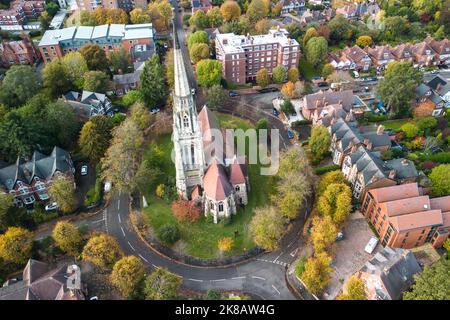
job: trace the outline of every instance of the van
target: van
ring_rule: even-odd
[[[365,247],[365,252],[372,254],[377,245],[379,240],[374,236],[372,236],[369,240],[369,241]]]

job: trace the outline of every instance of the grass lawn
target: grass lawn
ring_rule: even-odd
[[[255,207],[262,206],[269,202],[269,194],[273,192],[275,181],[272,176],[261,176],[259,170],[259,164],[249,165],[250,190],[248,205],[243,209],[239,209],[236,215],[232,217],[231,223],[226,226],[220,223],[216,224],[209,222],[203,217],[198,221],[192,224],[188,223],[179,223],[173,216],[169,202],[156,197],[154,191],[147,191],[146,196],[149,206],[144,210],[145,216],[147,221],[156,233],[164,224],[177,224],[180,230],[182,244],[176,246],[179,248],[183,247],[183,253],[196,257],[203,258],[217,258],[219,254],[217,247],[218,241],[224,237],[230,237],[234,239],[235,243],[228,255],[235,255],[251,249],[255,246],[247,230]],[[159,149],[163,151],[164,163],[164,170],[168,175],[175,176],[175,167],[170,157],[172,149],[172,143],[169,134],[161,137],[153,143],[158,145]],[[250,122],[229,115],[216,113],[218,119],[221,127],[228,128],[237,128],[246,129],[252,126]],[[234,237],[235,231],[239,233],[237,237]]]
[[[319,72],[316,70],[314,68],[310,63],[308,63],[304,57],[302,57],[299,62],[299,66],[300,72],[306,80],[311,80],[312,78],[316,76],[320,76],[320,72]]]
[[[387,129],[391,129],[395,131],[400,131],[401,126],[409,122],[414,123],[414,120],[412,119],[401,119],[399,120],[391,120],[385,121],[381,123]]]

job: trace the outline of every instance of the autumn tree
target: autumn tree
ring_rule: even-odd
[[[114,264],[111,275],[111,283],[118,288],[124,297],[128,297],[137,287],[141,281],[144,277],[145,271],[144,265],[140,259],[135,256],[124,256]]]
[[[89,70],[95,70],[107,72],[109,71],[109,67],[108,60],[104,51],[101,47],[95,44],[86,44],[77,51],[82,54],[87,64]]]
[[[165,63],[166,75],[166,79],[167,83],[170,88],[173,88],[174,84],[174,56],[173,49],[171,48],[167,51],[166,56]]]
[[[100,160],[103,156],[108,148],[111,141],[112,135],[111,131],[113,127],[113,123],[109,117],[102,115],[95,115],[88,120],[83,126],[80,133],[78,144],[79,144],[81,153],[92,161],[96,162]]]
[[[367,295],[365,291],[365,285],[362,279],[361,279],[354,275],[354,276],[350,277],[347,282],[344,286],[343,293],[338,296],[336,300],[367,300]]]
[[[207,12],[206,15],[207,18],[209,23],[209,27],[214,28],[220,27],[223,23],[224,18],[223,17],[220,11],[220,8],[218,7],[214,7]]]
[[[312,257],[308,259],[305,265],[305,269],[302,274],[301,278],[307,287],[308,290],[314,294],[317,295],[323,292],[324,288],[330,283],[331,279],[331,273],[333,269],[330,265],[332,260],[325,252],[321,252],[316,254]]]
[[[265,18],[256,22],[255,27],[254,25],[255,33],[255,34],[259,35],[268,33],[272,26],[272,22],[266,18]]]
[[[228,0],[221,5],[220,10],[221,13],[225,21],[227,21],[234,20],[239,18],[241,14],[241,9],[239,5],[236,1]]]
[[[208,27],[209,25],[209,19],[207,18],[207,14],[202,10],[196,10],[192,15],[189,20],[189,26],[193,27],[193,28],[202,30]]]
[[[47,63],[42,71],[43,82],[44,86],[48,89],[51,95],[56,98],[65,93],[71,88],[71,82],[65,66],[60,59],[55,59],[48,63]]]
[[[225,238],[221,238],[218,242],[218,249],[222,252],[227,252],[231,250],[234,244],[234,240],[230,237],[223,237]]]
[[[442,164],[433,168],[429,176],[432,183],[432,189],[433,195],[438,196],[444,196],[450,194],[450,164]]]
[[[23,228],[17,227],[9,227],[5,233],[0,235],[0,258],[7,262],[18,264],[25,264],[31,256],[32,244],[33,238],[33,234],[29,231]]]
[[[433,112],[435,109],[435,103],[428,99],[423,102],[422,102],[414,108],[412,112],[414,117],[417,118],[432,116]]]
[[[279,65],[272,70],[272,75],[274,83],[280,84],[281,83],[286,79],[287,71],[286,73],[286,68],[281,65]]]
[[[293,82],[289,81],[283,85],[281,89],[281,93],[284,97],[288,99],[292,99],[297,97],[297,93],[295,89],[295,85]]]
[[[169,27],[170,22],[172,19],[174,14],[173,13],[173,8],[169,2],[168,0],[161,0],[156,4],[158,12],[167,30]]]
[[[147,108],[141,103],[135,103],[130,109],[130,118],[141,130],[145,130],[146,129],[152,124],[154,119]]]
[[[188,222],[192,222],[190,223],[197,221],[201,216],[201,209],[192,201],[184,200],[180,199],[173,202],[171,208],[172,206],[172,210],[173,214],[178,221],[183,222],[187,221]]]
[[[334,67],[329,63],[327,63],[323,66],[322,71],[322,77],[326,78],[327,77],[330,75],[334,72]]]
[[[285,173],[281,180],[277,183],[276,192],[272,199],[277,205],[280,210],[282,215],[291,219],[296,217],[300,212],[301,207],[306,198],[312,193],[312,186],[310,181],[299,169],[291,172]]]
[[[209,47],[207,44],[203,43],[197,43],[190,47],[189,54],[192,62],[195,64],[201,60],[203,59],[207,59],[209,56]],[[199,10],[196,12],[204,12],[200,10]]]
[[[87,71],[84,76],[84,80],[83,89],[88,91],[101,93],[105,93],[108,91],[112,90],[113,86],[113,85],[108,75],[102,71]]]
[[[82,256],[83,260],[91,263],[103,270],[110,270],[114,265],[123,255],[122,251],[116,239],[106,234],[99,234],[91,237],[83,249]]]
[[[83,56],[80,52],[70,52],[62,57],[61,61],[65,68],[66,74],[74,86],[80,89],[82,88],[85,74],[88,70],[87,63]]]
[[[324,174],[321,177],[317,187],[316,192],[318,196],[322,195],[323,193],[327,188],[330,184],[347,184],[347,181],[341,170],[334,170],[336,171],[331,171]]]
[[[324,192],[320,197],[318,201],[317,207],[319,211],[323,216],[327,215],[331,216],[335,224],[340,225],[344,222],[349,215],[351,211],[351,199],[352,194],[349,186],[345,184],[339,184],[333,183],[328,186]]]
[[[323,37],[312,37],[308,42],[305,48],[306,54],[306,60],[311,64],[314,66],[317,66],[324,61],[328,52],[328,44],[325,38]]]
[[[314,27],[311,27],[307,29],[304,35],[302,40],[303,44],[303,48],[305,48],[310,39],[314,38],[315,37],[319,37],[319,35],[317,31]]]
[[[288,81],[292,82],[293,83],[297,82],[299,79],[299,73],[298,68],[294,67],[292,67],[288,70],[287,77]]]
[[[268,86],[270,82],[270,78],[267,69],[263,68],[262,68],[257,72],[256,77],[256,81],[259,86],[264,87]]]
[[[325,251],[335,242],[338,231],[331,217],[329,216],[319,217],[317,216],[313,218],[312,223],[313,226],[311,230],[311,240],[313,244],[315,252]]]
[[[214,85],[209,88],[206,91],[205,99],[206,99],[208,107],[212,109],[214,109],[221,105],[225,100],[226,99],[226,95],[224,89],[219,85]]]
[[[268,0],[252,0],[250,3],[246,12],[246,15],[249,19],[251,23],[255,23],[268,16],[270,9],[270,1]]]
[[[373,41],[371,37],[367,35],[360,35],[356,41],[356,45],[359,46],[363,48],[369,46],[371,46],[373,43]]]
[[[61,212],[66,213],[70,213],[76,209],[77,205],[77,200],[75,194],[75,189],[73,180],[68,177],[61,175],[53,180],[49,188],[48,187],[48,192],[50,196],[51,201],[57,203]]]
[[[187,43],[189,50],[195,44],[203,43],[205,44],[209,44],[209,39],[208,35],[205,31],[201,30],[195,32],[188,36]]]
[[[182,278],[174,274],[163,268],[157,268],[145,279],[144,286],[144,292],[146,300],[168,300],[175,299],[178,295],[178,290],[182,283]]]
[[[333,83],[352,82],[353,80],[353,79],[349,74],[347,71],[337,70],[336,70],[328,76],[326,80],[327,80],[328,83]]]
[[[150,23],[151,21],[150,15],[144,9],[140,8],[134,8],[130,13],[130,19],[133,24],[137,24]]]
[[[197,79],[200,86],[209,87],[219,84],[222,77],[222,66],[220,62],[216,60],[210,59],[205,59],[198,62],[197,67]]]
[[[254,211],[254,215],[250,223],[249,229],[253,239],[257,245],[265,249],[270,251],[276,248],[284,230],[284,226],[285,222],[284,218],[280,216],[276,207],[272,206],[265,206],[267,207],[257,208]]]
[[[321,125],[314,125],[311,132],[311,136],[309,139],[309,144],[311,152],[316,159],[322,160],[329,151],[331,143],[331,138],[330,134],[325,126]]]
[[[75,225],[67,221],[59,221],[55,226],[52,233],[52,237],[59,248],[63,251],[73,256],[77,256],[80,252],[82,242],[82,238],[78,230]]]
[[[299,172],[304,174],[307,180],[314,180],[314,175],[308,159],[302,147],[298,146],[291,147],[280,155],[280,161],[278,173],[281,178],[291,173]]]
[[[123,10],[118,8],[117,9],[113,8],[107,10],[107,16],[106,23],[109,24],[127,24],[128,22],[128,17],[127,13]]]
[[[140,76],[140,85],[139,89],[141,93],[143,100],[147,107],[151,108],[156,106],[164,102],[164,100],[167,95],[167,88],[165,84],[165,73],[163,65],[160,62],[159,56],[156,54],[146,61],[142,72]]]

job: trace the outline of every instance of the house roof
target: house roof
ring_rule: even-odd
[[[312,94],[306,95],[304,98],[304,107],[307,109],[315,109],[319,107],[324,107],[325,103],[332,104],[336,104],[341,102],[345,110],[349,111],[352,105],[353,99],[353,90],[345,90],[336,92],[332,91],[328,91],[322,92],[322,91]]]
[[[390,221],[399,232],[413,229],[422,228],[428,226],[443,225],[443,219],[441,210],[427,210],[425,211],[418,212],[407,214],[399,215],[391,218]]]
[[[363,49],[356,45],[352,46],[354,47],[346,47],[342,52],[346,57],[352,60],[357,63],[361,61],[363,58],[367,56],[367,51],[366,53]]]
[[[396,178],[400,179],[404,179],[416,177],[418,176],[418,172],[416,168],[414,163],[410,160],[402,158],[397,158],[399,159],[394,159],[387,161],[386,160],[386,165],[390,168],[396,171]]]
[[[203,179],[204,187],[204,191],[206,196],[217,201],[225,200],[229,196],[232,194],[233,190],[231,185],[226,174],[224,167],[215,160],[214,158],[207,170]]]
[[[369,191],[373,197],[378,203],[392,201],[407,198],[417,197],[420,196],[419,188],[417,183],[410,183],[408,184],[398,185],[387,187],[373,189]]]
[[[246,183],[246,167],[244,163],[240,163],[243,161],[239,161],[237,157],[236,156],[230,166],[230,183],[233,185],[242,184]]]
[[[448,196],[446,196],[435,198],[430,199],[430,203],[431,209],[442,209],[440,210],[444,213],[450,213],[450,195]]]
[[[447,83],[444,79],[439,76],[436,76],[425,84],[429,85],[427,86],[435,90],[439,87],[437,86],[445,86]]]
[[[419,212],[430,209],[430,202],[428,196],[420,196],[416,197],[400,199],[386,202],[379,203],[380,205],[388,215],[390,217],[413,213],[415,212]]]

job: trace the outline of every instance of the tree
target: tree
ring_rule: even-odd
[[[171,245],[173,244],[180,239],[180,233],[179,229],[176,224],[166,224],[162,226],[158,232],[158,238],[163,242],[166,244]]]
[[[276,203],[281,212],[282,215],[288,218],[295,218],[300,212],[301,206],[305,199],[311,194],[312,188],[311,183],[300,170],[296,170],[296,171],[285,173],[281,180],[276,187],[276,193],[272,198],[274,203]]]
[[[354,275],[354,276],[350,277],[344,287],[343,293],[337,297],[337,300],[367,300],[367,296],[365,290],[365,285],[362,279],[361,279]]]
[[[206,96],[205,96],[207,104],[211,109],[215,109],[219,106],[225,101],[226,97],[225,91],[223,89],[220,85],[214,85],[212,86],[206,90]]]
[[[200,30],[193,33],[189,36],[187,42],[189,50],[194,44],[202,43],[207,44],[209,44],[209,39],[208,34],[204,31]]]
[[[256,81],[259,86],[264,87],[268,86],[270,82],[270,78],[267,70],[268,69],[262,68],[257,72],[256,77]]]
[[[141,103],[136,103],[131,107],[130,114],[130,119],[142,130],[144,130],[148,128],[151,124],[153,119],[150,113],[146,107]]]
[[[329,63],[328,63],[324,65],[322,69],[322,76],[325,78],[332,74],[334,71],[334,67]]]
[[[33,234],[29,231],[25,229],[18,227],[9,227],[5,233],[0,235],[0,258],[7,262],[9,262],[20,265],[25,264],[31,256],[32,244],[33,238]]]
[[[371,46],[373,44],[373,40],[370,36],[366,35],[360,35],[356,41],[356,45],[361,47],[363,48],[369,46]]]
[[[88,70],[87,63],[83,56],[80,52],[70,52],[62,57],[61,61],[65,69],[66,73],[72,84],[76,87],[80,89],[82,88],[85,74]]]
[[[160,198],[164,198],[165,193],[165,189],[166,189],[164,184],[159,184],[156,189],[155,192],[156,196]]]
[[[305,48],[306,52],[306,58],[308,62],[314,66],[318,66],[325,59],[328,52],[328,45],[326,39],[323,37],[314,37],[309,40]]]
[[[57,97],[67,92],[71,87],[71,82],[66,68],[64,64],[59,59],[55,59],[50,62],[46,64],[42,72],[43,74],[43,83],[46,88],[48,88],[53,97]]]
[[[435,117],[431,116],[430,117],[426,117],[418,120],[417,123],[417,125],[419,129],[424,131],[430,129],[432,129],[436,127],[438,123],[438,121]]]
[[[23,104],[40,90],[41,86],[41,81],[37,73],[36,74],[29,65],[12,65],[8,71],[6,71],[0,90],[0,102],[8,107],[15,107]]]
[[[405,115],[409,114],[409,108],[411,100],[416,97],[415,88],[422,82],[422,74],[408,62],[391,62],[388,66],[386,72],[385,70],[384,78],[380,79],[377,90],[377,97],[387,104],[388,109],[398,114]]]
[[[420,15],[427,14],[431,15],[433,14],[440,9],[441,9],[443,1],[441,0],[412,0],[411,4],[412,8],[417,10]]]
[[[47,12],[43,12],[39,17],[40,26],[42,31],[44,31],[48,29],[50,25],[52,20],[52,16]]]
[[[112,90],[112,83],[109,78],[109,76],[105,73],[101,71],[89,71],[85,73],[84,80],[83,89],[88,91],[101,93],[105,93],[108,91]]]
[[[95,44],[86,44],[77,51],[82,54],[87,64],[89,70],[95,70],[107,72],[109,71],[109,66],[107,58],[105,53],[103,49],[99,46]],[[97,6],[96,10],[99,8]]]
[[[119,245],[116,240],[112,237],[106,234],[99,234],[91,237],[83,249],[82,256],[83,260],[91,263],[103,270],[110,270],[114,265],[123,255],[122,251]]]
[[[145,280],[144,294],[147,300],[168,300],[175,299],[178,294],[178,290],[182,282],[182,278],[170,272],[163,268],[156,268]]]
[[[302,274],[301,278],[306,285],[309,291],[316,295],[320,294],[323,290],[329,283],[332,280],[330,275],[333,269],[331,268],[330,264],[332,260],[325,252],[321,252],[316,254],[312,257],[308,259],[305,265],[305,269]]]
[[[58,12],[59,8],[58,4],[57,4],[53,2],[49,2],[49,3],[45,5],[45,11],[52,17]]]
[[[321,176],[321,178],[318,184],[316,192],[318,196],[321,196],[330,184],[336,183],[337,184],[346,184],[347,182],[346,178],[340,170],[334,170],[336,171],[332,171],[328,172]]]
[[[435,110],[435,103],[428,99],[423,102],[422,102],[417,106],[414,108],[412,112],[414,117],[417,118],[427,117],[432,115],[434,110]]]
[[[414,283],[410,292],[406,292],[402,295],[404,300],[448,300],[450,296],[450,279],[449,275],[450,265],[450,259],[442,258],[430,266],[426,266],[422,273],[420,273],[414,276],[415,283]]]
[[[126,73],[128,72],[131,65],[130,63],[131,59],[130,55],[122,46],[117,50],[115,50],[109,53],[109,60],[111,65],[113,69],[113,74],[117,74],[121,72]]]
[[[333,183],[328,186],[324,192],[319,198],[317,206],[318,210],[323,216],[327,215],[331,216],[335,224],[340,225],[344,222],[349,215],[351,211],[351,199],[352,194],[349,186],[345,184],[339,184]]]
[[[173,19],[173,9],[168,0],[162,0],[157,3],[157,9],[160,16],[166,28],[167,29],[168,29],[170,21]]]
[[[206,87],[211,87],[219,84],[222,76],[222,66],[220,62],[216,60],[209,59],[205,59],[198,62],[197,67],[197,78],[199,85]]]
[[[129,90],[122,98],[122,103],[127,107],[128,107],[136,103],[140,102],[142,98],[141,94],[139,90]]]
[[[234,240],[232,238],[228,237],[223,237],[225,238],[221,238],[218,242],[218,249],[222,252],[227,252],[231,250],[234,244]]]
[[[144,278],[145,268],[143,264],[140,259],[135,256],[124,256],[114,264],[111,275],[111,283],[118,288],[124,297],[128,297],[137,287],[140,282]]]
[[[192,223],[198,220],[201,216],[201,209],[192,201],[184,200],[180,199],[173,202],[171,207],[172,207],[173,214],[178,221],[182,222],[186,221]]]
[[[219,7],[214,7],[208,11],[206,15],[209,23],[209,25],[211,28],[215,28],[219,27],[223,24],[223,20],[224,20]]]
[[[208,58],[210,54],[209,51],[209,47],[207,44],[203,43],[197,43],[193,45],[192,45],[189,51],[189,53],[191,60],[194,64],[197,64],[200,60]],[[204,12],[201,10],[199,10],[195,12]]]
[[[141,8],[134,8],[130,13],[130,19],[133,24],[138,24],[149,23],[151,22],[151,18],[149,14],[144,10]]]
[[[328,24],[328,28],[330,29],[330,40],[331,40],[335,43],[337,43],[343,39],[345,35],[351,27],[347,20],[343,15],[339,14],[337,14],[334,18],[330,20]]]
[[[57,100],[57,101],[49,103],[45,109],[44,116],[43,114],[42,124],[46,126],[47,130],[47,135],[51,135],[56,138],[59,145],[68,148],[72,146],[78,135],[79,129],[79,120],[74,109],[70,106],[61,100]],[[53,125],[50,127],[45,125],[49,123]]]
[[[285,220],[280,215],[277,211],[277,208],[273,206],[265,206],[267,207],[257,208],[254,211],[254,215],[250,223],[249,229],[253,239],[257,245],[269,251],[273,250],[277,247],[279,239],[280,239],[283,233]]]
[[[127,13],[123,10],[118,8],[112,8],[107,10],[107,18],[106,23],[109,24],[127,24],[128,22],[128,17]]]
[[[301,172],[306,176],[308,180],[312,181],[314,179],[314,175],[308,159],[303,149],[299,146],[294,146],[283,152],[280,156],[279,173],[280,177],[283,177],[288,174],[294,172]]]
[[[266,18],[265,18],[263,19],[262,19],[257,22],[256,23],[254,29],[255,27],[255,34],[259,35],[263,34],[267,34],[270,29],[272,26],[272,25],[271,21]]]
[[[282,67],[284,66],[279,65],[273,69],[272,74],[274,83],[280,84],[281,83],[286,79],[286,68]]]
[[[195,28],[195,29],[199,29],[202,30],[209,27],[209,20],[206,13],[202,10],[196,10],[192,15],[189,20],[189,25]]]
[[[264,118],[262,118],[258,120],[255,125],[255,129],[258,133],[258,131],[263,129],[267,129],[269,128],[268,124],[268,120]]]
[[[168,86],[171,88],[174,86],[174,55],[173,50],[171,47],[167,52],[165,61],[166,67],[166,78]]]
[[[439,196],[444,196],[450,194],[450,164],[442,164],[434,168],[433,168],[429,176],[432,183],[432,190],[434,195]]]
[[[334,72],[327,77],[327,82],[329,83],[333,83],[352,82],[353,80],[353,79],[349,74],[347,71],[337,70],[334,71]]]
[[[143,100],[147,107],[153,107],[157,106],[163,102],[167,94],[167,87],[166,89],[164,74],[165,76],[164,68],[160,62],[158,55],[153,55],[150,59],[145,62],[144,68],[140,76],[140,82],[141,82],[139,90],[140,90]]]
[[[93,11],[91,14],[93,21],[94,19],[95,25],[99,25],[106,24],[108,19],[108,9],[104,8],[101,6],[97,6]]]
[[[9,193],[0,193],[0,232],[3,232],[8,226],[7,220],[7,216],[9,209],[14,206],[13,205],[14,195]]]
[[[95,115],[88,120],[83,126],[81,130],[78,144],[79,144],[81,153],[92,161],[97,162],[102,158],[106,151],[110,143],[112,136],[111,131],[113,127],[112,121],[109,117],[102,115]]]
[[[338,231],[331,217],[330,216],[320,217],[317,216],[312,219],[311,239],[316,253],[319,252],[325,251],[335,242]]]
[[[449,35],[450,33],[450,0],[445,0],[443,3],[442,8],[440,11],[440,12],[438,20],[439,24],[444,27],[444,30],[445,34]]]
[[[309,139],[309,144],[311,152],[315,158],[322,160],[329,151],[331,143],[331,138],[330,134],[327,129],[327,128],[322,125],[314,125],[311,132],[311,136]]]
[[[295,84],[290,81],[289,81],[283,85],[281,89],[281,93],[286,99],[287,102],[288,100],[296,97]]]
[[[405,133],[405,136],[409,139],[411,139],[417,136],[419,132],[419,129],[415,124],[411,123],[408,122],[401,126],[401,131]]]
[[[305,48],[310,39],[314,38],[315,37],[319,37],[319,35],[317,31],[314,27],[311,27],[307,29],[304,35],[302,40],[303,44],[304,49]]]
[[[246,10],[246,15],[249,19],[251,23],[255,23],[260,20],[269,15],[270,9],[270,4],[269,0],[252,0],[248,7],[247,12]]]
[[[57,202],[60,210],[64,213],[69,213],[75,210],[77,205],[77,200],[75,196],[75,192],[74,183],[71,179],[65,176],[59,176],[53,180],[48,190],[50,196],[51,202]]]
[[[77,256],[80,252],[82,242],[82,238],[78,230],[75,225],[67,221],[59,221],[55,226],[52,233],[52,237],[59,248],[63,251],[73,256]]]
[[[236,1],[227,0],[221,5],[220,10],[221,13],[225,21],[235,20],[239,18],[241,14],[241,9],[239,5]]]
[[[299,79],[299,73],[298,68],[294,67],[292,67],[288,70],[287,77],[288,81],[292,82],[293,83],[297,82]]]

